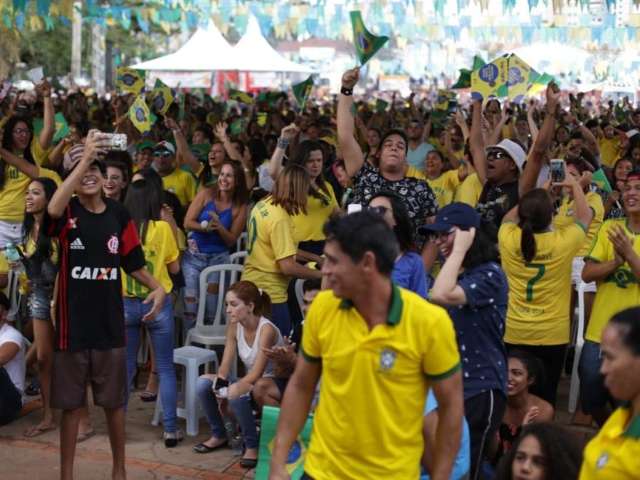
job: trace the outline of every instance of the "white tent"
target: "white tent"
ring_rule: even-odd
[[[280,72],[303,73],[312,73],[312,70],[307,67],[288,60],[275,50],[262,35],[259,24],[255,16],[251,15],[249,18],[247,29],[244,35],[233,48],[233,53],[235,60],[235,66],[232,70],[251,72]]]
[[[220,70],[235,70],[235,55],[234,50],[222,35],[213,22],[210,19],[207,29],[198,28],[192,37],[176,52],[132,66],[131,68],[142,70],[183,72],[208,72]]]

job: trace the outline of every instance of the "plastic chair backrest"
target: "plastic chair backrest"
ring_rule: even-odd
[[[295,290],[296,299],[300,309],[300,312],[303,313],[304,311],[303,307],[304,305],[304,298],[303,300],[304,293],[303,289],[304,279],[297,279],[294,286]]]
[[[247,249],[246,248],[246,247],[248,235],[246,231],[242,232],[238,239],[236,243],[236,251],[239,252]]]
[[[225,264],[221,264],[208,267],[201,271],[199,278],[199,293],[198,308],[195,328],[206,330],[213,335],[218,336],[225,336],[226,330],[226,326],[223,322],[223,313],[224,299],[227,289],[231,285],[239,280],[243,269],[243,265]],[[216,310],[213,325],[205,325],[204,320],[206,309],[206,297],[208,288],[208,284],[207,280],[209,275],[217,271],[219,275]]]
[[[20,273],[10,269],[8,273],[8,284],[7,289],[8,297],[10,304],[10,308],[7,317],[10,321],[16,321],[16,317],[20,307],[21,295],[19,289],[19,279]]]
[[[233,264],[239,265],[243,265],[245,260],[249,253],[245,250],[241,251],[239,251],[234,253],[230,255],[230,263]]]

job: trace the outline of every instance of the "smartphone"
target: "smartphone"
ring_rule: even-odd
[[[227,387],[229,386],[229,382],[227,379],[219,378],[220,377],[216,378],[215,389],[216,390],[218,390],[222,388]]]
[[[362,205],[360,204],[349,204],[347,208],[347,214],[351,214],[362,211]]]
[[[122,133],[106,133],[106,138],[109,142],[109,146],[107,147],[109,150],[122,151],[127,150],[127,135]]]
[[[564,160],[560,159],[551,159],[550,162],[550,175],[552,183],[560,183],[564,182],[565,178],[565,164]]]

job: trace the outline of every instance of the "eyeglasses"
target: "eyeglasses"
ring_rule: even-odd
[[[17,128],[13,130],[13,134],[18,135],[26,134],[30,133],[29,129],[25,128]]]
[[[443,232],[435,232],[433,233],[433,237],[437,240],[443,240],[445,239],[452,234],[455,233],[455,229],[451,229]]]
[[[488,158],[492,158],[500,160],[503,159],[511,159],[511,158],[507,153],[500,150],[492,150],[494,151],[489,151],[487,155]]]
[[[367,207],[367,210],[381,216],[384,216],[389,209],[387,207],[383,206],[369,206],[371,207]]]

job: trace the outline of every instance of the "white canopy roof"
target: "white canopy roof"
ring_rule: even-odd
[[[234,54],[233,49],[210,19],[207,29],[198,28],[192,37],[179,49],[174,53],[131,66],[131,68],[143,70],[166,71],[201,71],[234,70]]]
[[[254,15],[250,15],[246,32],[236,45],[232,48],[236,62],[236,68],[233,70],[253,72],[280,72],[311,73],[312,71],[307,67],[296,63],[289,60],[284,57],[271,46],[262,34],[257,20]]]

